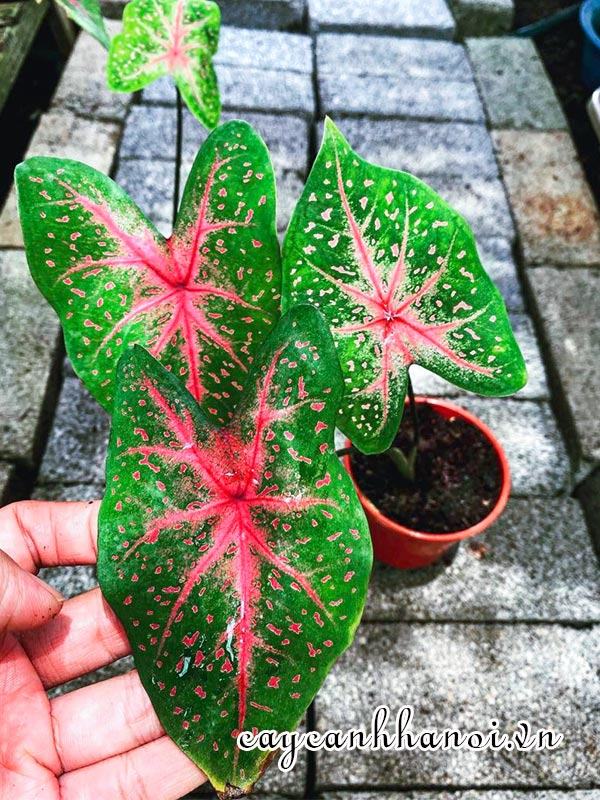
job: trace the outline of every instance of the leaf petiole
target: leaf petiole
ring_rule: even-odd
[[[414,445],[407,456],[399,447],[392,447],[385,451],[388,456],[403,477],[411,483],[415,481],[416,474],[415,470],[417,453],[417,449]]]

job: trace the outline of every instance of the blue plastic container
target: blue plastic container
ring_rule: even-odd
[[[600,0],[586,0],[582,4],[580,11],[580,21],[584,36],[584,43],[582,59],[582,78],[585,85],[591,92],[600,86]]]

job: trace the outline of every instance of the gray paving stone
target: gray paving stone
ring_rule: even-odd
[[[483,110],[466,55],[462,47],[453,43],[418,39],[347,35],[322,35],[317,40],[317,68],[321,107],[324,113],[384,117],[481,122],[484,118]]]
[[[274,69],[261,69],[249,67],[239,67],[223,64],[217,67],[223,110],[252,111],[260,111],[274,113],[291,113],[311,118],[314,113],[315,100],[311,75],[295,71],[281,71]],[[175,88],[170,78],[166,77],[154,82],[143,90],[142,99],[144,103],[173,105],[175,101]]]
[[[466,121],[481,122],[484,118],[482,106],[474,84],[462,83],[452,80],[430,82],[426,80],[410,80],[400,73],[396,78],[372,76],[365,77],[344,73],[336,75],[331,74],[319,75],[320,104],[324,112],[333,116],[340,113],[348,115],[362,115],[375,117]]]
[[[233,111],[226,111],[221,118],[222,122],[242,118],[256,129],[266,143],[276,172],[291,170],[306,176],[308,170],[308,153],[310,126],[307,120],[287,114],[278,114],[244,113]],[[185,114],[183,124],[183,158],[186,168],[183,174],[187,175],[200,146],[208,134],[190,114]],[[152,112],[160,109],[151,109],[146,106],[138,106],[147,113],[148,123],[152,120]],[[144,124],[141,113],[133,126],[144,130]],[[172,114],[172,109],[165,109]],[[137,124],[142,120],[142,125]]]
[[[14,478],[14,465],[7,463],[0,463],[0,505],[4,505],[10,501],[11,490]]]
[[[392,4],[386,0],[352,0],[352,2],[340,2],[340,0],[308,0],[310,26],[312,30],[355,31],[390,34],[428,38],[452,39],[455,31],[455,24],[445,0],[430,0],[425,4],[417,0],[404,0]]]
[[[47,568],[40,570],[39,577],[58,591],[66,598],[70,598],[88,591],[97,587],[96,570],[94,566],[74,566],[70,567],[65,567]]]
[[[223,22],[227,24],[250,28],[285,29],[299,28],[304,20],[306,0],[220,0],[220,4]]]
[[[450,0],[451,7],[456,21],[459,38],[493,36],[507,32],[512,28],[514,16],[514,0]]]
[[[513,314],[512,319],[513,329],[527,366],[528,372],[528,384],[514,396],[518,398],[532,400],[541,400],[548,399],[549,392],[545,369],[531,319],[523,314]],[[414,364],[411,368],[411,375],[414,388],[417,393],[429,396],[469,396],[468,392],[452,385],[442,378]]]
[[[221,30],[219,47],[214,59],[215,64],[263,69],[298,72],[308,74],[312,73],[313,65],[312,42],[310,36],[267,30],[249,30],[241,28],[224,26]]]
[[[0,427],[0,459],[18,462],[28,467],[33,467],[39,454],[41,434],[50,412],[49,403],[52,398],[57,377],[60,326],[56,314],[41,295],[31,279],[24,254],[20,251],[1,251],[0,256],[0,362],[2,366],[2,380],[0,384],[0,405],[2,416]]]
[[[491,428],[504,448],[511,468],[513,496],[550,496],[569,492],[571,482],[570,465],[562,438],[551,410],[548,404],[509,398],[483,398],[466,395],[460,398],[460,405],[472,412]]]
[[[396,792],[362,792],[358,795],[344,792],[328,792],[322,795],[322,800],[366,800],[598,800],[598,790],[569,790],[565,791],[555,790],[516,790],[494,789],[489,791],[477,789],[461,791],[451,790],[421,791],[403,791],[401,795]]]
[[[511,500],[499,521],[482,536],[463,544],[450,567],[431,567],[420,570],[397,570],[376,561],[371,580],[364,621],[511,621],[600,622],[600,599],[599,570],[581,508],[577,501],[569,499],[528,498]]]
[[[103,46],[85,32],[81,32],[74,47],[52,100],[52,108],[65,108],[81,116],[104,120],[123,121],[132,98],[129,94],[110,91],[106,80],[106,70],[107,52]],[[108,20],[107,25],[108,34],[112,37],[120,30],[120,23]]]
[[[318,729],[346,729],[369,725],[374,707],[387,703],[394,715],[399,708],[411,704],[415,713],[413,730],[453,728],[488,731],[490,719],[497,719],[501,730],[513,733],[519,720],[528,720],[535,729],[551,727],[564,735],[564,741],[556,750],[537,752],[499,751],[418,751],[319,752],[317,762],[319,787],[365,786],[386,788],[419,786],[492,788],[502,785],[539,788],[586,788],[600,781],[600,762],[597,757],[597,723],[600,710],[600,677],[596,668],[600,654],[600,628],[580,630],[558,626],[408,624],[361,625],[354,645],[335,665],[317,699]]]
[[[277,115],[256,113],[238,113],[234,111],[223,113],[222,122],[241,117],[255,128],[264,140],[268,148],[276,173],[281,174],[287,171],[294,171],[305,176],[308,170],[308,158],[310,125],[306,120],[299,117],[282,114]],[[184,122],[183,157],[186,164],[185,175],[189,171],[198,149],[208,134],[190,114],[185,116]]]
[[[291,172],[286,172],[278,176],[277,187],[277,229],[280,234],[286,231],[293,212],[304,188],[304,180],[295,173]]]
[[[317,38],[316,52],[319,75],[339,75],[342,70],[350,75],[381,77],[395,77],[402,75],[406,80],[445,81],[450,77],[458,83],[474,83],[472,69],[464,47],[455,43],[423,39],[343,34],[320,34]]]
[[[502,294],[509,311],[524,311],[524,304],[520,281],[512,252],[511,241],[497,237],[478,239],[477,246],[481,260],[486,270]]]
[[[77,378],[65,378],[54,420],[40,469],[38,481],[40,485],[49,484],[92,484],[95,488],[104,483],[104,465],[109,429],[109,419],[106,413],[91,396]]]
[[[174,162],[160,160],[164,154],[173,154],[175,143],[175,116],[172,108],[139,105],[133,108],[126,125],[121,153],[124,157],[119,164],[116,180],[136,201],[163,233],[169,234],[171,225]],[[251,114],[243,117],[263,135],[269,148],[277,176],[278,202],[278,227],[281,232],[286,229],[293,209],[303,189],[303,177],[307,172],[309,126],[305,120],[286,115]],[[186,115],[184,122],[183,154],[181,175],[183,188],[197,151],[207,134],[190,115]],[[241,116],[232,113],[224,115],[223,121]]]
[[[560,383],[563,399],[574,428],[577,448],[583,460],[592,464],[600,463],[600,419],[597,411],[600,406],[600,377],[598,371],[598,356],[600,352],[600,272],[586,269],[574,270],[562,270],[547,267],[528,271],[527,278],[538,316],[541,320],[544,336],[553,364],[553,371]]]
[[[532,39],[512,37],[493,38],[474,38],[467,41],[468,51],[490,124],[495,128],[536,129],[548,130],[567,129],[568,125],[557,96]]]
[[[118,143],[121,127],[116,123],[81,118],[67,109],[56,108],[41,116],[38,126],[27,151],[26,157],[39,156],[56,156],[81,161],[104,173],[110,173]],[[0,216],[0,247],[23,247],[22,235],[17,211],[15,191],[13,187],[8,195]]]
[[[171,230],[172,208],[172,197],[174,189],[174,161],[123,159],[119,165],[115,180],[132,197],[142,210],[154,223],[164,235],[169,235]]]
[[[280,793],[280,796],[300,798],[305,797],[306,761],[306,753],[304,750],[300,755],[294,768],[291,772],[287,773],[280,770],[277,765],[276,760],[271,764],[257,785],[259,798],[262,791],[266,794],[264,800],[277,800],[272,797],[271,793]],[[305,726],[301,725],[299,730],[305,730]]]
[[[234,25],[246,28],[261,28],[286,30],[298,28],[302,23],[305,13],[306,0],[220,0],[221,16],[224,25]],[[110,18],[121,19],[124,7],[128,0],[101,0],[102,12]]]
[[[520,237],[525,265],[547,264],[571,266],[579,265],[586,266],[600,264],[600,217],[568,132],[516,131],[493,131],[493,135],[501,167]]]
[[[410,172],[420,171],[422,174],[483,177],[497,177],[498,169],[489,134],[485,126],[479,124],[431,122],[419,122],[411,120],[385,120],[345,118],[336,114],[334,119],[356,152],[369,161],[394,169]],[[322,136],[322,122],[319,126],[319,140]]]
[[[224,108],[247,111],[290,112],[312,117],[314,113],[315,103],[312,79],[309,74],[250,68],[239,68],[223,65],[218,70],[219,82]]]
[[[57,502],[92,501],[101,500],[104,493],[104,487],[103,483],[91,484],[83,483],[81,484],[52,484],[48,485],[42,484],[36,486],[32,494],[32,499],[39,500]]]
[[[124,128],[119,153],[119,159],[140,158],[149,160],[156,159],[166,160],[175,158],[176,120],[176,112],[173,107],[140,105],[136,105],[131,108]],[[189,116],[189,124],[201,127],[198,122],[191,114],[186,114],[186,123]]]
[[[504,187],[501,180],[475,177],[463,178],[451,176],[429,175],[416,171],[417,176],[430,185],[448,204],[465,217],[472,229],[477,241],[493,237],[500,237],[509,242],[515,241],[515,230]]]

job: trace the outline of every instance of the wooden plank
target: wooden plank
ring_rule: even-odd
[[[5,3],[0,4],[1,17],[3,21],[0,28],[2,32],[0,50],[0,111],[1,111],[12,88],[30,48],[49,7],[49,0],[43,0],[39,3],[35,0],[22,0],[23,2]]]

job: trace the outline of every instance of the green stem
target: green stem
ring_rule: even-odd
[[[416,475],[415,472],[416,459],[417,451],[414,445],[407,457],[402,450],[396,447],[392,447],[387,450],[386,454],[394,464],[400,473],[404,478],[412,483],[414,483]]]
[[[173,208],[172,221],[174,226],[176,221],[179,203],[182,153],[183,123],[183,115],[182,100],[179,88],[177,88],[176,93],[177,102],[176,105],[176,119],[177,123],[176,128],[175,168],[173,200]]]

